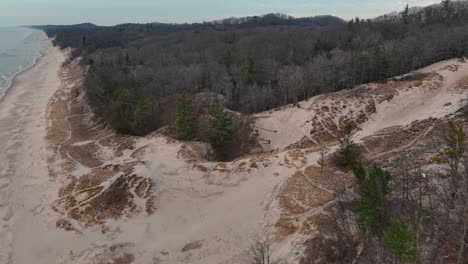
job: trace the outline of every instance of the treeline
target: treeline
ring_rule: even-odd
[[[302,264],[318,263],[319,256],[324,256],[320,263],[453,263],[462,264],[468,261],[467,243],[468,239],[468,219],[466,215],[468,211],[468,144],[466,138],[466,115],[459,120],[451,120],[447,123],[437,122],[425,142],[414,149],[409,149],[395,154],[384,162],[366,160],[365,148],[354,141],[358,128],[350,122],[344,126],[340,134],[340,143],[338,151],[324,158],[321,150],[321,166],[329,166],[354,173],[356,184],[356,195],[349,195],[344,188],[338,196],[330,221],[337,224],[332,230],[336,239],[322,246],[319,251],[312,247],[306,250]],[[354,230],[354,221],[358,224],[359,230]],[[385,169],[374,162],[385,164]]]
[[[443,5],[431,6],[414,13],[406,9],[399,15],[377,20],[364,20],[357,18],[345,23],[330,17],[317,18],[317,26],[310,26],[309,22],[284,16],[272,15],[241,20],[227,20],[210,23],[185,25],[152,24],[142,25],[127,24],[113,27],[57,28],[46,29],[49,35],[56,37],[56,43],[64,47],[75,47],[75,55],[81,55],[90,66],[86,84],[89,96],[99,113],[109,121],[117,119],[119,100],[125,97],[125,105],[135,112],[139,104],[146,100],[151,109],[167,96],[179,94],[193,94],[209,91],[224,95],[228,108],[247,113],[257,112],[296,102],[320,94],[350,88],[359,84],[383,80],[393,76],[400,75],[444,59],[465,56],[468,51],[468,7],[465,2],[444,1]],[[131,133],[143,133],[164,125],[150,122],[143,128],[130,128]],[[120,122],[135,123],[135,115],[118,116]],[[152,110],[150,120],[155,120],[158,112]]]

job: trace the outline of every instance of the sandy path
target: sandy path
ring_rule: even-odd
[[[47,232],[45,227],[49,224],[43,221],[41,215],[50,213],[49,199],[54,199],[46,195],[53,195],[57,192],[46,191],[52,187],[47,168],[45,139],[46,131],[46,110],[48,101],[60,84],[60,80],[57,71],[65,59],[64,55],[56,48],[49,48],[39,60],[35,66],[15,77],[14,83],[0,103],[0,165],[0,263],[40,263],[35,259],[30,259],[26,257],[38,257],[46,255],[50,249],[42,240],[43,232]]]

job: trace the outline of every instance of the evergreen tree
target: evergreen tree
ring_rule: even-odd
[[[340,143],[340,149],[338,150],[338,154],[336,162],[338,166],[347,169],[352,169],[359,164],[360,154],[360,150],[358,145],[354,142],[353,138],[357,131],[356,125],[352,123],[346,123],[343,127],[341,133],[341,138],[339,139]]]
[[[443,0],[441,3],[442,6],[445,11],[448,11],[450,8],[451,4],[451,0]]]
[[[145,132],[145,127],[150,127],[147,123],[149,122],[151,117],[151,113],[149,105],[148,98],[144,97],[140,98],[135,108],[134,115],[135,125],[135,129],[139,131],[134,131],[138,134],[144,134]]]
[[[386,199],[385,197],[387,184],[390,178],[390,174],[386,171],[382,170],[380,167],[376,166],[371,167],[367,172],[361,165],[355,167],[354,171],[359,187],[360,200],[356,210],[359,215],[358,220],[368,231],[374,231],[379,225],[384,214],[384,207]]]
[[[116,114],[114,117],[113,124],[115,130],[120,133],[129,133],[130,131],[130,127],[129,122],[131,111],[131,107],[128,95],[125,89],[119,89],[114,96],[117,105],[116,110]]]
[[[178,134],[178,138],[183,141],[188,141],[192,140],[194,135],[193,126],[193,114],[194,108],[192,100],[185,95],[182,95],[177,98],[176,113],[176,119],[175,123],[177,130]]]
[[[417,236],[415,231],[407,225],[407,224],[404,220],[400,219],[401,220],[392,220],[390,226],[384,233],[384,242],[390,250],[392,255],[407,262],[414,263],[417,261],[418,254],[417,245]]]
[[[377,66],[376,68],[378,72],[378,79],[381,80],[385,80],[390,77],[390,64],[388,60],[384,51],[378,46],[375,49],[375,58],[377,62]]]
[[[128,66],[129,63],[130,65],[130,58],[128,53],[127,52],[125,56],[125,60]]]
[[[366,179],[366,171],[362,164],[357,164],[359,165],[355,166],[354,171],[353,169],[358,185],[361,186],[363,185]]]
[[[213,109],[211,114],[212,118],[209,125],[209,141],[211,145],[215,148],[219,148],[232,134],[232,121],[228,113],[224,109],[221,105],[216,105]]]
[[[243,76],[244,74],[244,80],[245,84],[250,85],[256,84],[255,83],[255,79],[254,60],[251,58],[247,58],[244,62],[242,66]]]
[[[450,18],[452,5],[451,4],[451,0],[443,0],[441,3],[443,10],[445,19]]]
[[[405,24],[408,24],[409,22],[409,4],[407,4],[402,14],[403,19]]]
[[[105,104],[114,99],[115,99],[115,95],[112,99],[114,91],[114,90],[118,85],[112,83],[112,81],[110,77],[106,75],[104,75],[100,77],[100,87],[101,89],[96,90],[94,95],[95,95],[99,102]]]

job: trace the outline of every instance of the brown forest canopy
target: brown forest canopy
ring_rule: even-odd
[[[135,111],[144,102],[151,105],[168,96],[185,93],[190,94],[209,91],[224,94],[228,108],[248,113],[258,112],[305,99],[315,95],[353,87],[358,84],[387,79],[392,76],[400,75],[444,59],[465,56],[468,51],[468,5],[464,2],[451,2],[448,6],[436,5],[413,12],[406,12],[373,20],[354,19],[348,22],[332,16],[325,16],[306,18],[293,18],[285,15],[273,14],[260,17],[234,18],[202,24],[128,24],[111,27],[100,27],[90,24],[70,26],[46,26],[42,27],[61,47],[74,47],[76,56],[83,56],[84,62],[91,65],[86,83],[90,100],[102,116],[111,120],[121,111]],[[147,131],[157,128],[159,124],[152,124],[142,129]],[[124,116],[131,122],[135,115],[120,115],[119,120]],[[130,131],[137,134],[143,131]]]

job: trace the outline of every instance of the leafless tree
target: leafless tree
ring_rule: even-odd
[[[272,253],[271,244],[269,240],[267,239],[255,238],[255,240],[251,243],[248,256],[248,263],[251,264],[278,264],[282,263],[281,260],[276,259],[275,261],[272,257]]]
[[[320,158],[320,162],[319,160],[321,167],[321,173],[323,173],[323,169],[325,165],[325,160],[327,156],[328,152],[329,154],[329,149],[323,145],[320,145],[320,151],[319,149]]]
[[[445,178],[439,184],[439,190],[438,195],[442,204],[442,208],[445,212],[440,224],[447,227],[445,231],[449,237],[454,238],[458,247],[458,252],[456,258],[458,264],[464,264],[466,259],[465,250],[467,245],[468,229],[468,151],[465,132],[462,124],[461,124],[452,121],[434,137],[433,144],[437,156],[433,159],[444,167],[440,176]]]

